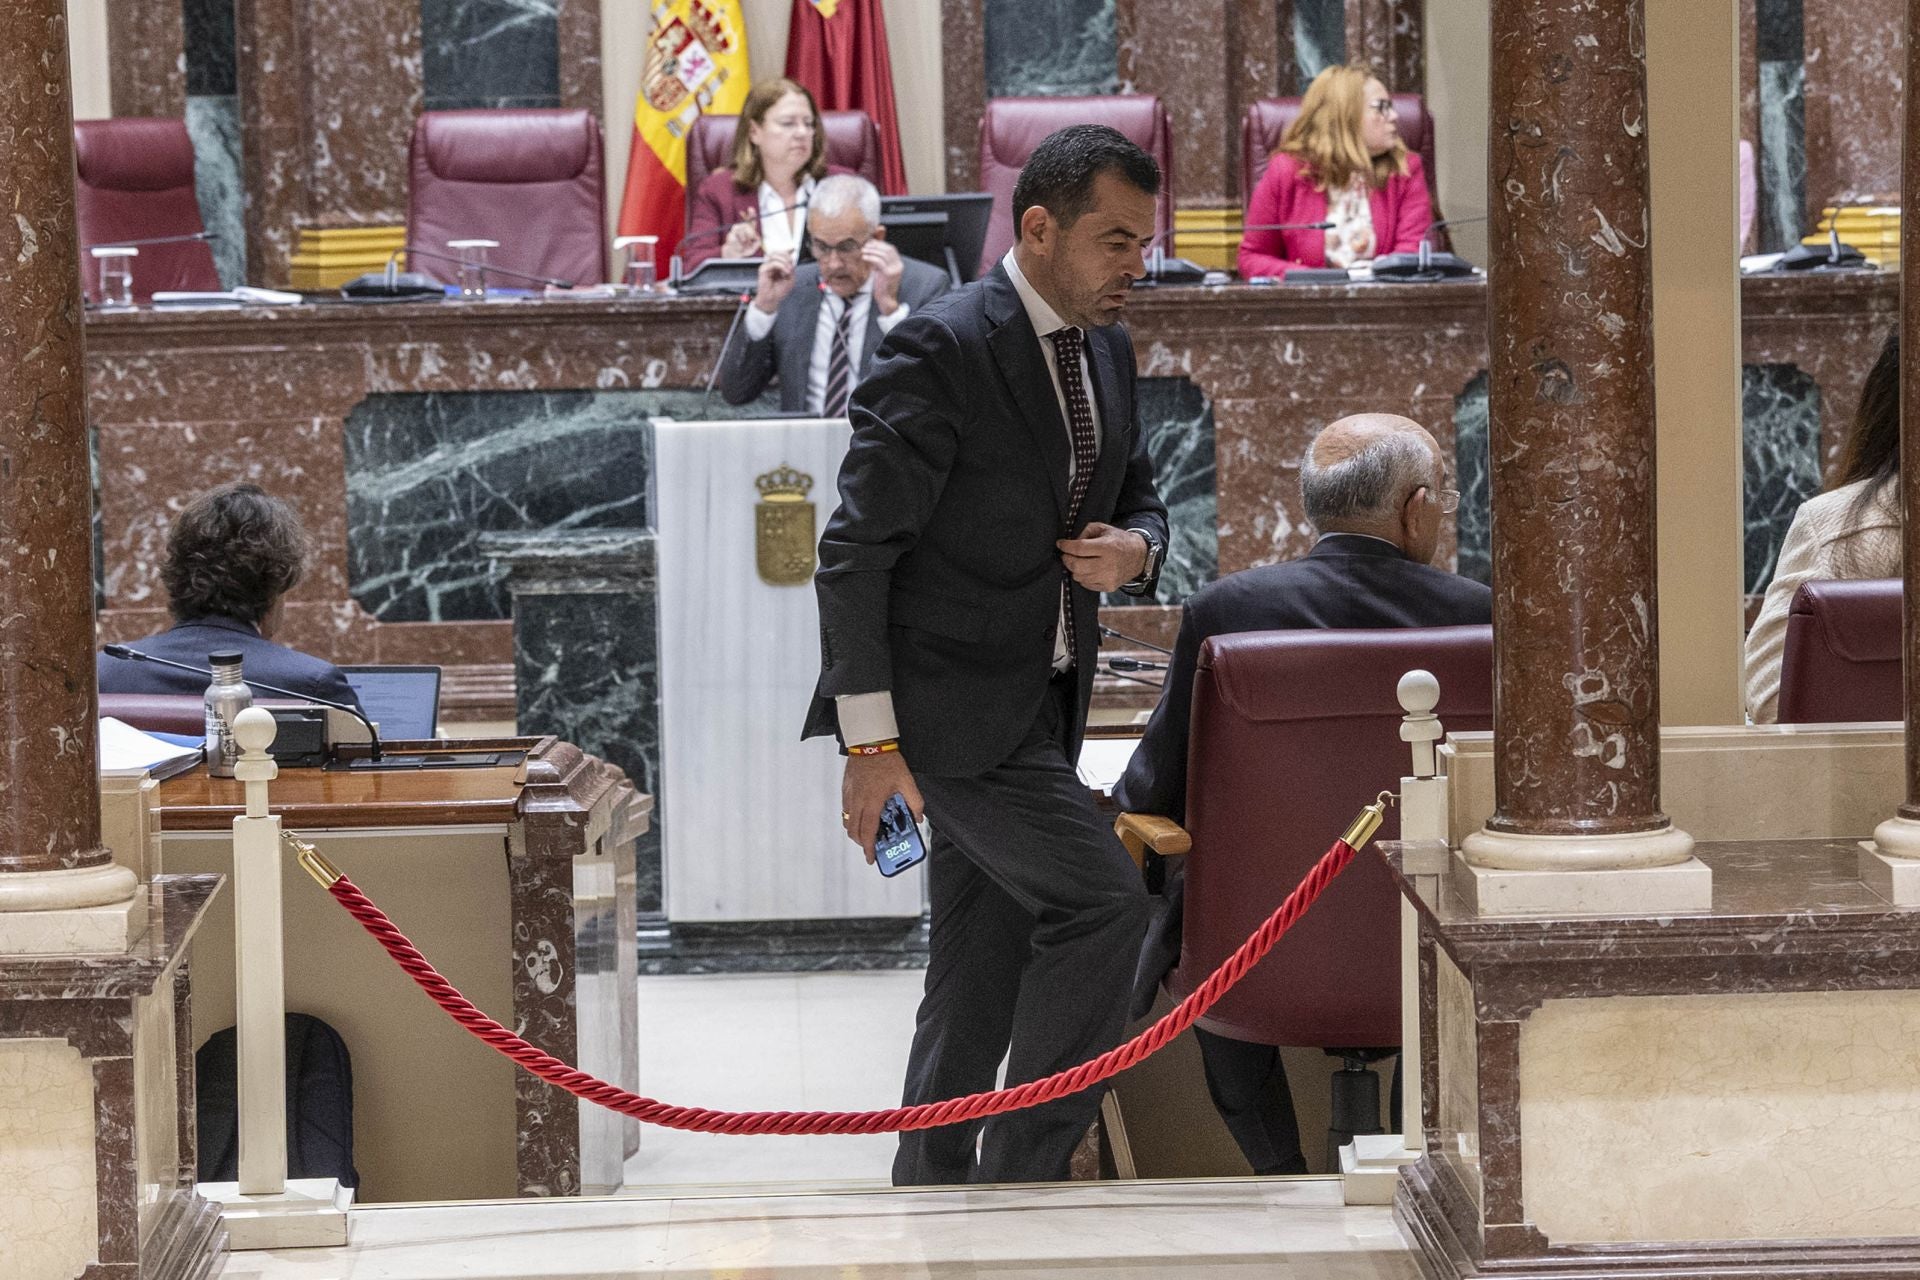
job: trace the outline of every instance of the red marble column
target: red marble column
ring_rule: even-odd
[[[182,116],[185,109],[186,83],[184,59],[184,12],[181,0],[112,0],[107,6],[110,88],[113,113],[117,116]]]
[[[984,17],[983,0],[941,0],[942,57],[946,187],[949,192],[976,191],[979,185],[979,132],[986,100]]]
[[[1492,3],[1490,389],[1496,660],[1496,809],[1488,830],[1518,836],[1614,836],[1667,829],[1660,805],[1654,457],[1655,433],[1645,53],[1642,0],[1595,0],[1575,7],[1546,0],[1496,0]]]
[[[1393,92],[1425,94],[1424,36],[1425,0],[1345,0],[1348,59],[1373,66]]]
[[[64,0],[12,0],[0,8],[0,100],[8,104],[8,127],[0,132],[0,199],[9,215],[0,219],[0,718],[0,872],[52,871],[105,865],[111,859],[100,843],[91,572],[91,496],[74,201],[74,161]]]

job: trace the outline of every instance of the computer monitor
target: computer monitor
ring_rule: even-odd
[[[887,229],[887,239],[905,255],[947,270],[956,287],[977,277],[994,197],[988,192],[914,196],[883,196],[880,221]]]
[[[367,665],[341,668],[368,718],[377,723],[382,740],[426,740],[435,738],[442,668],[435,665]]]

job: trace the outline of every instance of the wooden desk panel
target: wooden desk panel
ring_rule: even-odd
[[[517,766],[394,772],[333,772],[312,768],[283,770],[272,786],[272,812],[281,815],[286,829],[356,829],[437,826],[506,825],[516,820],[522,787]],[[159,794],[167,831],[224,831],[244,809],[243,785],[236,780],[209,777],[203,766],[162,782]]]

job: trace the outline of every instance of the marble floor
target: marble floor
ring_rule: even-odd
[[[897,1105],[924,972],[910,971],[654,976],[640,978],[641,1092],[665,1101],[743,1110],[857,1110]],[[659,1194],[750,1189],[775,1192],[795,1183],[846,1190],[886,1187],[896,1140],[888,1135],[841,1137],[739,1137],[691,1133],[644,1127],[640,1152],[625,1166],[627,1193]]]
[[[351,1243],[343,1248],[250,1252],[226,1259],[222,1280],[631,1280],[704,1276],[754,1280],[871,1280],[987,1275],[1006,1280],[1135,1277],[1175,1280],[1260,1276],[1268,1280],[1416,1280],[1420,1272],[1385,1207],[1343,1207],[1339,1181],[1331,1179],[1246,1180],[1157,1183],[1116,1183],[936,1191],[531,1201],[364,1209],[353,1214]]]

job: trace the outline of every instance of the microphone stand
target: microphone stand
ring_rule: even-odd
[[[219,237],[217,232],[204,230],[200,232],[138,239],[103,242],[87,246],[88,249],[101,248],[137,248],[180,243],[216,241]]]
[[[689,278],[682,270],[682,257],[684,249],[690,245],[700,243],[730,234],[734,224],[728,224],[682,238],[669,260],[669,285],[676,290]],[[760,216],[778,216],[809,208],[809,198],[804,196],[796,201]],[[757,262],[761,259],[751,257],[744,259],[726,259],[733,262]],[[802,236],[799,247],[804,248],[806,238]],[[795,253],[796,266],[800,260],[800,253]]]
[[[1172,655],[1172,650],[1151,643],[1126,634],[1104,624],[1098,624],[1099,634],[1105,637],[1124,641],[1135,646],[1168,656]]]
[[[415,255],[438,261],[464,265],[463,260],[457,257],[404,244],[389,255],[386,270],[387,284],[390,289],[394,285],[396,261],[401,252],[411,257]],[[480,268],[483,274],[494,273],[555,288],[568,289],[575,287],[572,281],[547,277],[492,264],[483,264]]]
[[[751,293],[743,292],[707,380],[700,405],[700,414],[703,419],[716,382],[719,371],[723,364],[734,336],[742,321],[746,307],[755,295]]]
[[[362,712],[348,705],[243,677],[243,682],[256,689],[285,696],[343,712],[355,718],[367,729],[370,738],[369,760],[377,763],[383,758],[377,728]],[[107,656],[121,660],[152,663],[213,679],[213,672],[209,669],[162,658],[119,644],[110,644],[103,647],[103,651]]]

